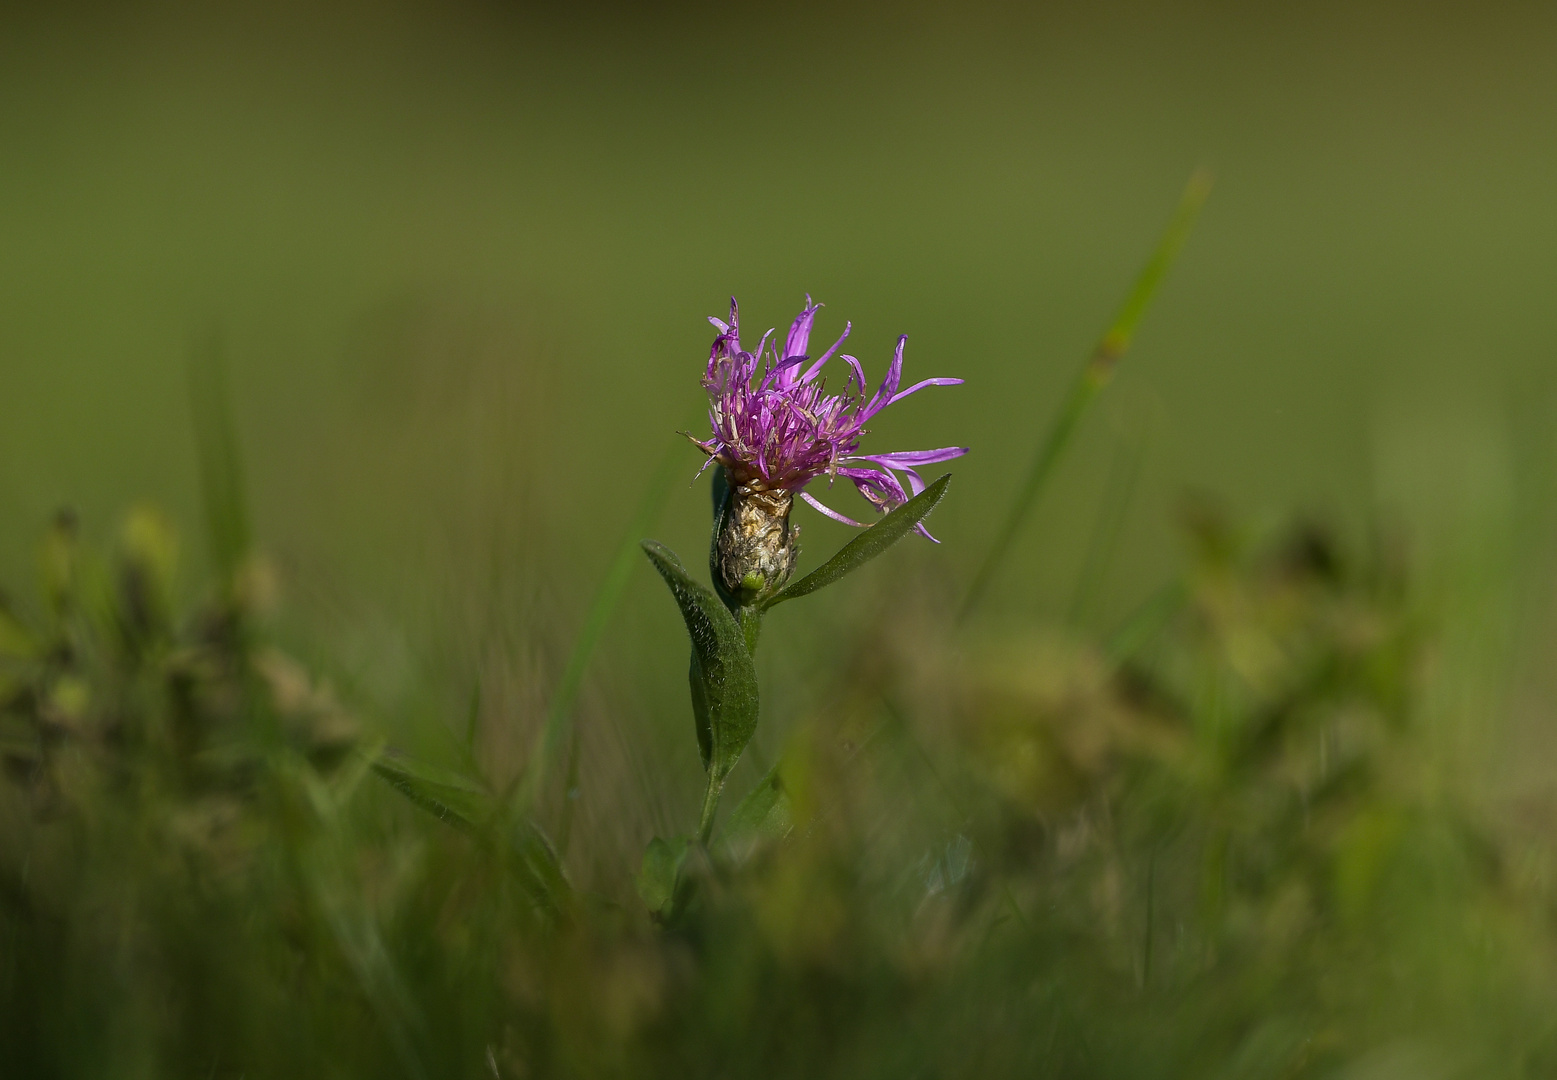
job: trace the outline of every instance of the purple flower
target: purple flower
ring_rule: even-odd
[[[852,323],[827,351],[813,361],[807,351],[818,304],[808,299],[780,348],[770,329],[753,352],[742,349],[737,303],[732,296],[729,323],[709,318],[718,331],[702,383],[709,394],[712,437],[696,444],[727,470],[733,488],[749,493],[783,493],[786,520],[788,495],[795,493],[825,515],[851,526],[866,527],[826,506],[802,489],[819,476],[847,478],[880,513],[896,508],[926,487],[917,469],[966,454],[967,447],[864,455],[856,453],[867,424],[888,405],[928,386],[961,384],[961,378],[931,378],[899,391],[906,336],[899,338],[891,365],[874,394],[869,394],[861,362],[846,353],[838,357],[849,368],[841,394],[828,394],[822,372],[850,334]],[[917,531],[933,540],[921,523]],[[896,473],[906,476],[907,492]]]

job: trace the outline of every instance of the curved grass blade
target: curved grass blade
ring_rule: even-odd
[[[497,819],[497,800],[485,789],[461,774],[399,756],[379,755],[371,761],[372,770],[417,806],[449,825],[468,833],[479,833]],[[544,832],[531,820],[523,819],[514,824],[507,839],[516,861],[509,863],[521,887],[547,916],[558,917],[564,912],[573,894],[556,850]]]
[[[922,492],[888,514],[848,543],[823,565],[779,592],[764,604],[764,610],[784,601],[806,595],[836,581],[882,553],[913,530],[944,496],[951,474],[945,474],[930,485]]]
[[[1174,215],[1155,250],[1110,326],[1089,357],[1042,443],[1014,499],[1011,508],[964,601],[961,617],[966,618],[981,600],[1021,526],[1071,442],[1079,422],[1111,380],[1120,360],[1127,352],[1139,322],[1186,241],[1212,186],[1209,172],[1199,171],[1191,178]]]
[[[459,774],[402,757],[381,755],[371,762],[373,770],[417,806],[448,824],[467,831],[473,831],[490,820],[495,809],[495,801],[486,790]]]
[[[532,821],[526,820],[520,823],[510,839],[512,850],[518,861],[512,867],[521,887],[544,914],[554,919],[564,916],[573,896],[573,891],[563,869],[557,851],[546,834]]]
[[[1123,533],[1144,461],[1147,441],[1143,432],[1116,447],[1082,568],[1078,576],[1068,621],[1078,627],[1092,612]]]

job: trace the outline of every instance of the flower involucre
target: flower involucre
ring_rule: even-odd
[[[703,382],[710,398],[711,438],[696,444],[725,469],[731,493],[717,547],[718,572],[727,590],[745,598],[778,590],[792,571],[798,551],[797,532],[787,521],[795,493],[825,515],[851,526],[865,526],[820,503],[803,488],[818,476],[845,477],[881,512],[889,511],[925,489],[917,468],[963,455],[967,447],[864,455],[856,453],[868,422],[889,405],[927,386],[961,384],[961,378],[931,378],[899,390],[906,336],[900,337],[891,364],[874,394],[869,394],[861,362],[846,353],[838,357],[849,368],[841,394],[828,394],[822,372],[851,332],[852,323],[825,353],[813,360],[807,351],[815,316],[821,306],[809,298],[780,348],[771,329],[752,352],[741,345],[738,306],[732,296],[729,323],[710,317],[717,330]],[[934,540],[921,523],[916,531]],[[896,473],[906,476],[906,492]]]

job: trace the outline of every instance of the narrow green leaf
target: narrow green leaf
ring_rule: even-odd
[[[665,500],[683,448],[678,443],[666,453],[645,487],[642,499],[592,603],[569,657],[559,684],[549,703],[545,720],[527,759],[525,774],[513,795],[512,809],[519,816],[524,816],[544,785],[548,769],[559,751],[591,657],[630,579],[638,537],[651,527]],[[570,761],[567,769],[571,774],[577,766]]]
[[[662,919],[669,918],[674,912],[681,872],[692,843],[688,837],[675,837],[668,841],[655,836],[646,849],[636,883],[639,895],[651,912]]]
[[[701,667],[695,654],[689,660],[689,683],[691,700],[701,761],[706,771],[709,767],[712,751],[712,738],[708,711],[707,694]]]
[[[1014,498],[1010,510],[964,601],[961,616],[965,618],[983,597],[1022,524],[1072,442],[1078,424],[1113,377],[1118,364],[1128,350],[1137,326],[1186,241],[1211,188],[1211,175],[1201,170],[1192,176],[1171,221],[1113,321],[1088,358],[1054,420]]]
[[[722,465],[715,465],[711,470],[711,487],[712,513],[715,527],[713,536],[717,537],[721,520],[728,506],[730,491],[727,474]]]
[[[566,913],[573,896],[572,888],[565,875],[558,855],[548,836],[533,821],[525,820],[517,826],[511,838],[513,851],[518,859],[514,869],[520,885],[537,905],[550,916],[557,917]]]
[[[1145,456],[1147,441],[1143,432],[1139,432],[1116,448],[1104,487],[1101,502],[1086,550],[1087,554],[1077,580],[1068,620],[1073,626],[1080,626],[1091,612],[1122,537]]]
[[[947,473],[931,484],[922,492],[894,510],[850,541],[822,566],[787,587],[767,601],[764,607],[769,608],[784,601],[809,594],[834,582],[878,556],[913,530],[943,497],[951,476]]]
[[[671,551],[655,541],[645,540],[641,546],[672,592],[680,608],[691,639],[694,710],[700,688],[709,736],[708,770],[712,781],[722,784],[754,732],[758,716],[758,687],[755,669],[742,629],[721,601],[711,591],[694,581]]]
[[[494,799],[486,790],[461,774],[399,756],[380,756],[372,762],[373,770],[417,806],[450,825],[469,831],[478,828],[490,819],[495,807]]]
[[[1189,591],[1183,581],[1175,581],[1163,587],[1127,618],[1104,642],[1104,653],[1113,664],[1121,664],[1131,659],[1156,637],[1184,608],[1189,598]]]
[[[379,755],[372,762],[372,770],[421,809],[454,827],[470,833],[484,831],[496,818],[497,802],[489,792],[463,774],[400,756]],[[573,895],[552,842],[532,820],[522,818],[513,825],[507,838],[515,858],[510,864],[519,884],[537,906],[553,917],[565,913]]]
[[[739,611],[741,607],[740,600],[725,588],[719,564],[719,540],[723,532],[727,516],[731,508],[733,491],[728,482],[728,477],[723,466],[714,467],[711,485],[712,507],[712,525],[710,535],[708,562],[709,576],[716,594],[732,613]]]
[[[793,827],[791,804],[780,775],[779,766],[775,765],[741,801],[730,815],[720,833],[719,844],[728,856],[738,861],[745,859],[758,844],[766,840],[782,839]]]

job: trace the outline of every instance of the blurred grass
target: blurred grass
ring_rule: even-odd
[[[401,4],[375,7],[129,5],[0,15],[0,580],[13,590],[0,625],[6,791],[0,823],[5,1038],[31,1075],[628,1075],[645,1072],[889,1075],[1537,1076],[1551,1071],[1552,569],[1550,252],[1557,237],[1551,11],[1528,5],[1090,6],[569,9]],[[651,931],[630,881],[648,837],[689,832],[702,779],[687,713],[683,632],[649,576],[602,578],[636,509],[653,501],[656,449],[696,410],[706,323],[736,291],[753,323],[781,325],[810,289],[877,379],[897,333],[908,332],[907,374],[969,380],[883,415],[873,445],[973,445],[935,522],[944,545],[901,550],[796,613],[775,612],[762,651],[764,718],[731,802],[774,763],[809,831],[709,873],[702,907],[674,933]],[[958,637],[944,630],[1067,383],[1159,225],[1163,198],[1202,160],[1218,171],[1217,205],[1167,284],[1117,381],[1012,548],[986,616]],[[482,799],[520,780],[571,706],[573,741],[516,833],[447,829],[364,772],[384,741]],[[223,636],[219,597],[249,530],[274,571],[283,602],[252,643]],[[701,551],[707,501],[689,448],[658,533],[677,551]],[[186,417],[189,342],[220,325],[228,388],[197,364],[196,398],[232,398],[232,432]],[[852,534],[808,516],[804,572]],[[545,905],[549,830],[576,896]],[[245,448],[241,486],[221,458],[233,441]],[[212,555],[191,541],[220,506]],[[1284,530],[1291,512],[1338,525]],[[1184,488],[1223,494],[1226,516]]]
[[[1024,520],[1030,515],[1050,477],[1059,466],[1095,400],[1111,382],[1132,341],[1141,320],[1191,232],[1211,188],[1212,177],[1201,170],[1192,177],[1167,228],[1118,312],[1087,360],[1061,404],[1011,502],[1011,508],[996,531],[993,544],[974,577],[961,609],[965,619],[985,596]]]

